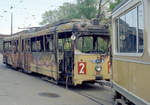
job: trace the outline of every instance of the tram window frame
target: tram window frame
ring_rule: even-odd
[[[24,39],[22,39],[22,52],[24,52]]]
[[[31,40],[29,39],[24,39],[24,51],[29,52],[31,51]]]
[[[45,47],[45,52],[53,52],[54,50],[54,40],[53,35],[46,35],[45,37],[44,35],[45,41],[45,45],[44,43]],[[51,44],[51,45],[48,43],[49,41]],[[47,39],[48,39],[48,40],[47,41]]]
[[[93,50],[95,46],[93,45],[94,44],[93,42],[94,42],[94,37],[91,36],[79,36],[79,38],[78,38],[77,49],[83,53],[86,53],[87,51]],[[89,41],[89,40],[92,41],[92,43],[93,43],[92,46],[89,46],[87,47],[87,45],[85,43],[88,40]],[[90,43],[89,43],[91,45]],[[88,50],[87,49],[88,48]],[[89,50],[89,49],[91,49]],[[89,48],[88,47],[89,47]]]
[[[73,51],[72,40],[71,39],[72,33],[70,32],[65,32],[63,33],[59,33],[58,36],[58,49],[60,52],[67,51]]]
[[[19,49],[18,47],[19,45],[18,44],[18,40],[13,40],[12,45],[12,51],[15,53],[17,53]]]
[[[43,52],[44,51],[44,47],[43,40],[44,39],[43,36],[39,36],[35,37],[32,37],[31,40],[31,52]],[[40,44],[40,48],[38,48],[39,46]]]
[[[11,41],[4,41],[3,44],[3,48],[4,52],[10,52],[11,50]],[[8,44],[7,48],[6,45],[6,44]]]
[[[19,50],[19,41],[18,40],[14,41],[17,42],[15,44],[16,48],[16,52],[20,51]]]
[[[128,11],[124,14],[120,16],[115,19],[115,34],[116,32],[115,36],[116,38],[114,39],[118,41],[114,42],[116,43],[115,46],[116,47],[115,54],[120,55],[118,54],[123,55],[131,56],[129,55],[134,56],[138,56],[136,55],[140,56],[139,55],[141,56],[143,54],[144,48],[144,32],[142,32],[142,39],[143,40],[142,43],[143,41],[142,45],[139,45],[140,44],[139,41],[139,8],[141,5],[142,9],[141,7],[142,12],[141,16],[142,16],[141,22],[142,20],[143,29],[142,31],[144,30],[144,22],[143,18],[144,18],[143,8],[143,4],[141,3],[137,5],[133,8]],[[134,9],[136,12],[136,18],[135,22],[136,26],[135,29],[136,27],[135,32],[136,30],[135,34],[136,33],[134,37],[136,37],[136,45],[135,43],[136,50],[135,52],[131,51],[120,51],[120,43],[121,45],[120,40],[121,40],[120,37],[121,39],[120,34],[121,36],[120,31],[121,27],[120,29],[120,24],[119,22],[121,21],[119,21],[122,16],[125,16],[125,23],[127,19],[126,19],[128,14],[132,12]],[[124,36],[127,35],[127,31],[129,33],[128,29]],[[141,46],[142,46],[142,50],[140,50]],[[131,18],[131,17],[132,16],[128,17]],[[127,38],[125,37],[124,37],[125,39]],[[127,28],[126,26],[125,28]]]

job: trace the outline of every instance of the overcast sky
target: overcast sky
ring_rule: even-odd
[[[13,8],[13,33],[16,32],[21,31],[21,29],[18,29],[18,27],[23,28],[29,27],[38,26],[42,19],[41,18],[42,13],[43,13],[47,10],[52,10],[57,8],[65,2],[75,2],[75,0],[1,0],[0,3],[0,34],[10,34],[11,26],[11,13],[10,8],[12,4]]]

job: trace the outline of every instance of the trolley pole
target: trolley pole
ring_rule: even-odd
[[[11,37],[13,34],[13,12],[11,12]]]

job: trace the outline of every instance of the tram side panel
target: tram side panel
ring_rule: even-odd
[[[113,86],[116,92],[118,92],[132,102],[138,105],[149,105],[150,101],[150,94],[149,90],[150,86],[149,82],[150,76],[149,78],[150,73],[150,69],[149,71],[150,65],[150,59],[148,50],[149,46],[149,42],[148,40],[150,32],[148,28],[150,22],[149,19],[150,2],[149,0],[145,0],[142,2],[144,6],[143,9],[144,7],[144,50],[142,54],[143,55],[138,56],[138,53],[136,56],[136,54],[131,56],[120,54],[117,55],[117,53],[113,55],[113,80],[114,84]],[[113,41],[115,41],[116,41],[115,36],[115,30],[113,30]],[[127,4],[133,4],[133,2],[139,2],[135,0],[133,0],[132,3]],[[113,52],[115,49],[115,44],[113,44]],[[115,29],[115,24],[113,24],[113,29]],[[126,6],[123,8],[127,8]],[[128,54],[130,55],[129,52]],[[113,23],[115,23],[114,21]],[[114,43],[116,42],[112,42]]]
[[[19,45],[18,40],[19,39],[15,40],[17,39],[13,40],[11,40],[11,51],[8,56],[9,62],[8,60],[8,64],[15,68],[17,68],[18,64],[19,50],[18,43]]]
[[[125,89],[131,92],[135,95],[138,96],[143,99],[148,101],[149,103],[150,101],[150,96],[149,91],[150,85],[148,84],[149,82],[149,78],[150,70],[149,72],[150,65],[144,64],[134,63],[119,61],[115,60],[113,63],[113,79],[115,83],[116,83]],[[120,92],[122,93],[121,90]]]
[[[31,38],[31,52],[28,56],[28,61],[30,61],[29,65],[30,67],[30,71],[39,73],[53,78],[56,80],[57,80],[57,72],[58,74],[56,67],[55,54],[54,50],[52,51],[44,51],[44,46],[46,45],[42,45],[46,43],[43,43],[43,38],[46,38],[43,36],[41,36],[37,38]]]

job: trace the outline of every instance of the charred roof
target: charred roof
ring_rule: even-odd
[[[87,34],[92,34],[109,36],[108,26],[106,25],[101,25],[96,23],[95,20],[89,21],[91,20],[83,19],[71,19],[67,20],[61,20],[52,24],[49,24],[45,26],[36,28],[31,30],[32,29],[22,31],[15,34],[10,38],[16,38],[17,36],[21,36],[25,38],[28,37],[39,36],[41,35],[52,34],[56,32],[58,33],[71,32],[87,32]]]

